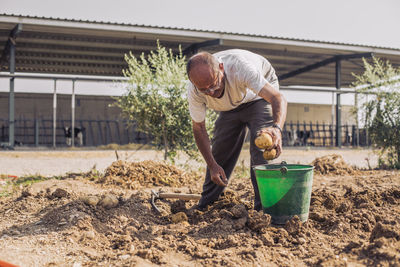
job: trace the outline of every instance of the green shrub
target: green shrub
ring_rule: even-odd
[[[400,68],[394,68],[387,60],[386,62],[374,57],[372,63],[368,63],[364,58],[364,64],[365,70],[363,74],[359,75],[354,75],[356,79],[352,86],[361,93],[361,112],[366,127],[368,131],[371,142],[379,151],[379,166],[382,168],[393,168],[400,169]]]
[[[196,148],[192,130],[192,123],[188,108],[188,102],[186,96],[186,88],[187,82],[185,57],[182,55],[181,48],[178,55],[174,55],[171,49],[168,50],[157,42],[157,51],[151,51],[146,57],[143,52],[138,59],[132,53],[124,55],[129,67],[123,71],[125,77],[129,78],[127,92],[122,96],[117,98],[116,105],[122,109],[122,114],[129,119],[129,121],[136,124],[137,130],[146,134],[152,138],[152,144],[158,148],[164,150],[164,159],[170,158],[173,162],[178,150],[183,150],[191,156],[197,156]],[[208,125],[213,124],[215,118],[209,113]]]

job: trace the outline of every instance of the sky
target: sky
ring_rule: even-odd
[[[207,30],[251,34],[257,34],[270,36],[367,45],[396,48],[400,49],[400,35],[398,31],[400,24],[400,0],[394,0],[294,0],[278,0],[274,1],[266,0],[203,0],[199,1],[177,0],[78,0],[0,0],[0,13],[27,15],[101,21],[158,26],[190,28],[200,30]]]

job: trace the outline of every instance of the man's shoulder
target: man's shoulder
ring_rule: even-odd
[[[252,52],[247,50],[241,49],[227,49],[229,50],[224,50],[217,52],[212,55],[216,56],[227,55],[231,55],[233,56],[243,54],[252,53]]]
[[[226,50],[218,52],[214,54],[213,55],[221,62],[225,63],[225,64],[231,61],[236,61],[240,58],[244,56],[247,53],[243,52],[247,50],[235,49],[229,49],[231,50]]]
[[[222,62],[226,66],[239,64],[240,65],[257,65],[261,64],[266,65],[270,65],[270,64],[266,58],[260,55],[247,50],[239,49],[229,49],[231,50],[226,50],[215,53],[214,56],[218,58],[218,60]]]
[[[190,81],[188,81],[186,86],[187,90],[187,96],[190,102],[194,101],[197,102],[204,102],[203,99],[202,94],[198,93],[198,92],[194,86]]]
[[[213,55],[218,58],[223,57],[244,58],[253,57],[265,58],[264,57],[260,55],[255,53],[248,50],[240,49],[228,49],[230,50],[225,50],[214,53]]]

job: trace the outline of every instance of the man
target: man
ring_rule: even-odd
[[[203,188],[202,196],[198,204],[198,209],[203,209],[217,199],[223,191],[235,166],[246,136],[246,128],[250,129],[250,144],[251,166],[268,163],[262,156],[263,151],[255,146],[254,141],[260,132],[269,132],[273,137],[278,158],[282,150],[282,130],[286,117],[287,103],[284,97],[279,91],[279,84],[275,71],[269,62],[263,57],[249,51],[237,49],[233,49],[212,54],[205,52],[201,52],[191,57],[187,64],[187,72],[190,82],[188,86],[188,93],[189,109],[193,124],[193,131],[196,143],[207,164],[207,171]],[[215,124],[212,148],[205,126],[206,107],[221,112]],[[251,168],[251,179],[255,194],[254,209],[258,210],[262,209],[258,188],[254,171]]]

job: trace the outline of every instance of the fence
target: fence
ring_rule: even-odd
[[[121,145],[131,143],[147,144],[151,139],[136,130],[134,125],[128,126],[126,121],[116,120],[76,120],[75,127],[82,129],[82,144],[75,142],[76,145],[89,146],[96,146],[114,143]],[[315,123],[286,122],[283,129],[283,146],[302,146],[331,147],[336,145],[335,140],[336,130],[335,125]],[[20,118],[15,121],[15,139],[17,145],[35,146],[53,146],[53,119],[24,119]],[[352,147],[369,145],[366,131],[362,129],[357,130],[356,125],[341,125],[342,137],[342,146]],[[71,125],[71,120],[57,119],[56,136],[56,146],[67,146],[68,140],[65,129]],[[8,142],[8,120],[4,119],[0,119],[0,142]]]
[[[149,138],[145,135],[135,130],[135,125],[128,126],[127,121],[113,120],[76,120],[75,127],[82,131],[82,146],[96,146],[114,143],[121,145],[131,143],[138,143],[145,144],[149,142]],[[30,119],[17,119],[15,122],[15,141],[16,145],[37,146],[53,146],[53,119],[38,119],[34,120]],[[59,119],[56,124],[56,146],[67,146],[68,139],[66,135],[66,129],[72,125],[70,120]],[[8,142],[8,120],[0,119],[0,142]],[[78,141],[75,145],[80,145]]]
[[[283,146],[305,146],[328,147],[336,146],[335,142],[336,132],[336,126],[331,124],[306,122],[300,123],[286,122],[283,129]],[[369,142],[367,136],[367,132],[363,129],[359,129],[354,125],[348,125],[346,124],[341,126],[342,146],[354,147],[357,146],[369,146]]]

